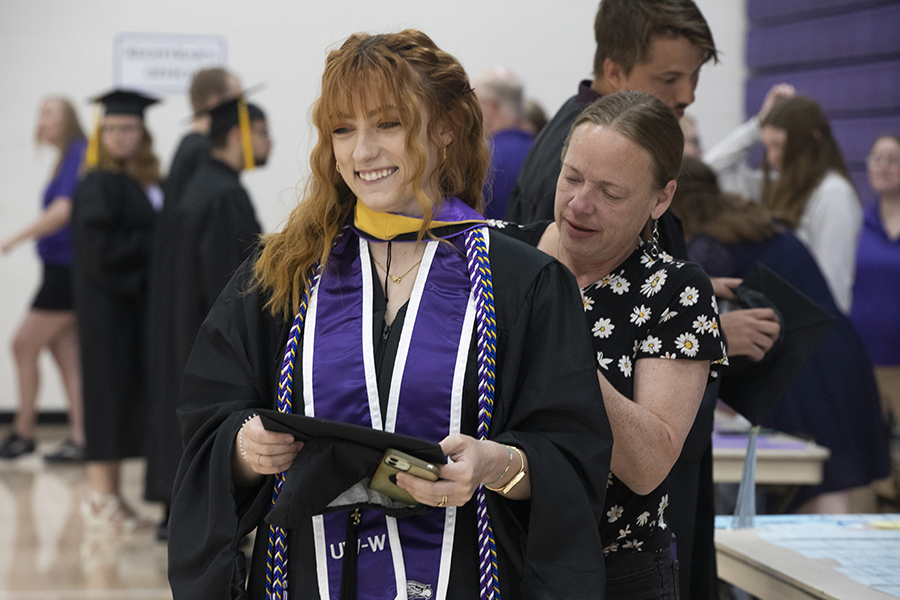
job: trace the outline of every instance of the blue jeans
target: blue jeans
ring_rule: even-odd
[[[678,561],[673,559],[671,549],[668,548],[654,552],[640,552],[622,555],[610,554],[606,559],[606,588],[605,599],[610,600],[678,600]]]

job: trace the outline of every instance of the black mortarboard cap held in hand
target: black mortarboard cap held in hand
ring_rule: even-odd
[[[720,398],[754,424],[759,424],[785,394],[808,358],[815,352],[830,330],[834,317],[819,305],[774,272],[760,263],[756,263],[735,292],[743,308],[772,307],[780,317],[782,329],[779,340],[758,364],[745,359],[728,357],[730,365],[721,376]]]
[[[364,478],[373,474],[387,449],[393,448],[434,464],[444,464],[446,459],[439,445],[422,439],[356,425],[269,410],[259,410],[259,414],[266,430],[293,434],[296,439],[306,442],[304,447],[288,471],[283,488],[275,505],[267,517],[266,522],[285,528],[296,526],[310,517],[324,512],[333,500]],[[423,506],[400,510],[395,516],[421,511]]]

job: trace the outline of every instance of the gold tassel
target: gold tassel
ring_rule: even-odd
[[[239,122],[245,162],[245,170],[251,170],[255,168],[255,162],[252,143],[249,114],[247,104],[244,98],[239,98],[238,103],[238,110]]]
[[[85,156],[85,163],[88,168],[92,168],[97,166],[99,158],[99,150],[100,124],[102,116],[102,109],[101,105],[98,101],[94,106],[93,125],[91,134]]]

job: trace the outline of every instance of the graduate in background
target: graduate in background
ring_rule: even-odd
[[[147,263],[155,218],[163,199],[159,183],[159,162],[152,149],[152,138],[143,121],[144,109],[158,101],[135,91],[116,90],[96,99],[105,106],[105,115],[87,150],[88,172],[73,196],[74,286],[81,351],[86,440],[86,454],[91,494],[83,506],[87,526],[128,533],[142,524],[133,510],[123,502],[120,492],[120,460],[143,455],[143,433],[146,428],[142,354]]]
[[[151,376],[148,381],[148,397],[153,398],[161,395],[155,377],[169,367],[169,348],[174,341],[165,335],[174,316],[169,311],[170,303],[172,268],[179,258],[174,247],[174,239],[178,225],[178,207],[186,185],[200,166],[209,159],[210,151],[209,135],[212,118],[209,110],[226,100],[237,97],[242,91],[239,79],[221,67],[198,70],[193,76],[189,92],[193,116],[189,131],[181,140],[171,163],[169,173],[164,183],[165,203],[159,215],[152,240],[148,271],[147,298],[147,351],[145,368]],[[158,493],[152,491],[157,486],[149,485],[146,496],[150,500],[168,502],[171,486],[170,481],[169,488]],[[166,531],[163,526],[159,533],[164,536]],[[180,456],[180,443],[177,449]]]
[[[145,496],[147,500],[164,502],[167,516],[157,529],[157,539],[168,539],[168,513],[175,476],[182,453],[182,443],[175,411],[183,371],[201,324],[221,291],[237,268],[247,257],[261,232],[251,201],[239,178],[241,171],[265,164],[271,147],[266,117],[258,107],[238,98],[220,104],[209,111],[211,152],[186,186],[179,205],[169,213],[173,216],[169,247],[155,282],[153,313],[169,315],[169,320],[154,323],[149,337],[148,354],[153,370],[148,372],[149,427]]]
[[[210,148],[209,138],[211,122],[210,109],[226,100],[235,98],[241,94],[241,83],[237,76],[221,68],[209,68],[197,71],[193,76],[189,92],[193,115],[189,131],[181,140],[171,163],[164,186],[166,201],[166,213],[171,208],[177,207],[187,184],[197,170],[209,156]]]

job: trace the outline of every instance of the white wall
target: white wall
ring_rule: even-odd
[[[594,48],[592,26],[597,4],[594,0],[462,0],[447,3],[430,0],[331,0],[324,2],[293,0],[1,0],[0,5],[0,141],[0,237],[4,237],[36,217],[42,192],[54,159],[52,152],[34,150],[33,135],[37,107],[44,94],[61,93],[79,102],[83,126],[89,127],[90,110],[85,99],[113,87],[113,38],[121,32],[226,35],[230,68],[241,75],[246,86],[264,81],[267,87],[253,98],[267,111],[276,146],[268,166],[244,176],[264,228],[276,229],[295,201],[294,186],[304,177],[311,136],[307,120],[308,107],[316,97],[326,50],[354,31],[385,32],[413,26],[426,32],[444,49],[456,55],[473,77],[494,64],[504,64],[519,74],[528,86],[527,94],[539,100],[550,115],[573,93],[579,80],[590,76]],[[744,0],[698,0],[722,52],[722,64],[704,67],[695,105],[688,110],[700,119],[701,133],[708,144],[719,139],[742,118],[743,77]],[[32,248],[25,245],[0,260],[0,411],[14,410],[16,388],[8,341],[36,291],[40,265]],[[165,169],[189,114],[186,97],[168,96],[163,105],[149,110],[147,119]],[[55,370],[45,356],[40,404],[44,410],[59,410],[65,405]]]

